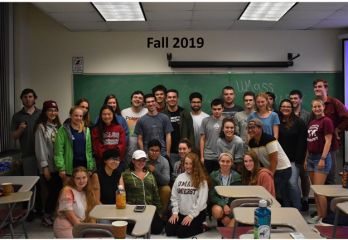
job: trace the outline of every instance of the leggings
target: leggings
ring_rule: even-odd
[[[181,224],[181,223],[186,216],[179,213],[178,215],[180,219],[174,224],[169,223],[171,222],[167,222],[165,229],[167,236],[176,236],[179,238],[188,238],[195,235],[203,233],[202,223],[205,221],[206,217],[206,209],[205,209],[201,211],[197,217],[193,219],[190,225],[191,226],[185,226]]]

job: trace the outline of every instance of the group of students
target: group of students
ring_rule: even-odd
[[[298,184],[298,177],[302,176],[306,185],[306,170],[313,184],[324,184],[329,172],[335,171],[336,151],[339,145],[338,133],[348,129],[348,113],[343,104],[327,95],[328,83],[323,79],[318,79],[313,84],[316,97],[312,102],[312,115],[301,108],[302,94],[297,90],[292,91],[289,99],[282,100],[279,106],[279,112],[273,109],[275,94],[261,92],[256,95],[252,92],[245,92],[243,98],[245,109],[233,103],[235,96],[234,89],[229,86],[222,89],[222,99],[214,99],[211,103],[212,117],[201,111],[202,95],[196,92],[189,96],[192,113],[177,105],[179,94],[175,89],[168,90],[162,85],[156,86],[151,94],[144,95],[141,91],[135,91],[131,96],[132,106],[121,112],[116,96],[111,94],[106,97],[94,125],[90,119],[89,112],[90,105],[87,99],[79,99],[69,113],[69,117],[62,125],[58,115],[58,104],[52,100],[44,102],[42,111],[34,107],[37,96],[32,89],[24,89],[21,95],[24,108],[13,116],[11,127],[13,138],[20,140],[22,151],[28,146],[29,135],[34,135],[35,157],[21,155],[23,159],[24,174],[35,174],[26,172],[25,168],[36,164],[48,187],[48,192],[42,225],[54,228],[55,236],[72,238],[72,228],[76,223],[96,221],[88,216],[90,210],[97,204],[115,204],[115,194],[119,184],[126,190],[127,204],[150,204],[158,207],[150,229],[153,234],[160,234],[165,226],[167,236],[190,237],[210,229],[205,222],[207,206],[211,207],[212,216],[218,220],[218,225],[233,226],[233,215],[229,206],[232,199],[219,196],[213,187],[219,185],[262,185],[275,197],[282,196],[283,206],[301,208],[301,191]],[[326,198],[315,195],[318,215],[309,221],[315,222],[326,215]],[[325,116],[325,111],[330,108],[329,117]],[[32,133],[27,129],[33,129]]]

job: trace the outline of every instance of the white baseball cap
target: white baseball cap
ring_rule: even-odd
[[[132,158],[137,160],[143,158],[147,158],[146,153],[142,150],[137,150],[133,153]]]

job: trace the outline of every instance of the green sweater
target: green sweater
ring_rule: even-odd
[[[70,128],[70,121],[65,123],[59,128],[58,132],[54,146],[54,159],[56,166],[57,171],[66,171],[66,174],[71,175],[73,170],[73,141],[72,134]],[[84,134],[86,141],[86,147],[87,171],[93,171],[94,167],[94,162],[92,154],[92,150],[91,137],[90,133],[89,128],[85,128]]]
[[[217,171],[213,171],[210,175],[214,185],[209,191],[209,198],[212,204],[214,205],[218,205],[223,208],[226,204],[224,198],[219,195],[215,190],[215,186],[222,186],[221,174],[221,170],[220,169]],[[231,169],[231,177],[228,186],[230,186],[241,185],[242,183],[240,174],[236,172]],[[230,207],[231,202],[235,199],[229,198],[228,201],[228,206]],[[233,213],[231,213],[227,216],[231,219],[233,218]]]
[[[156,208],[156,212],[160,215],[162,214],[162,207],[156,180],[154,176],[151,172],[147,171],[144,180],[140,180],[133,170],[128,169],[122,173],[126,194],[126,201],[134,205],[155,205],[157,209]]]
[[[190,113],[185,109],[178,106],[180,111],[180,137],[181,139],[188,138],[190,141],[192,145],[192,147],[191,151],[194,152],[195,150],[195,139],[194,132],[193,121]],[[169,118],[170,120],[170,113],[167,106],[161,113],[166,114]]]

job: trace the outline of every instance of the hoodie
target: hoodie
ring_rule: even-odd
[[[274,180],[272,172],[268,169],[264,168],[260,170],[258,174],[258,181],[257,185],[262,186],[275,198],[276,198],[275,191]]]

